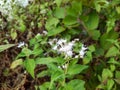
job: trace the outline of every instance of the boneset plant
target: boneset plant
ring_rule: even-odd
[[[13,41],[17,42],[19,45],[15,47],[21,48],[21,52],[17,56],[11,65],[11,69],[15,69],[20,64],[29,74],[33,80],[38,80],[44,77],[44,82],[40,83],[36,83],[34,87],[37,90],[102,90],[118,90],[120,87],[119,83],[120,77],[120,73],[119,69],[120,65],[119,61],[120,57],[119,58],[120,53],[119,32],[119,25],[120,5],[119,7],[120,2],[117,0],[48,0],[45,1],[41,0],[35,0],[25,7],[18,6],[14,6],[13,10],[14,10],[13,14],[14,18],[9,22],[8,27],[10,35]],[[19,41],[19,36],[18,32],[25,37],[23,41]],[[7,49],[15,45],[6,47]]]

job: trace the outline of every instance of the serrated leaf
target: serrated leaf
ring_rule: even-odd
[[[35,67],[35,63],[34,59],[28,59],[24,61],[24,65],[26,69],[30,74],[33,78],[35,78],[34,71]]]
[[[4,51],[5,50],[14,46],[16,45],[14,44],[8,44],[4,45],[0,45],[0,52]]]

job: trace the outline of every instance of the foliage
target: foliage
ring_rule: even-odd
[[[21,47],[21,52],[17,55],[15,59],[11,65],[11,69],[13,69],[20,65],[31,75],[33,80],[46,77],[50,78],[41,84],[36,84],[35,86],[36,90],[118,90],[120,87],[120,69],[119,71],[120,65],[120,46],[119,37],[120,31],[119,33],[120,11],[119,0],[50,0],[46,1],[42,0],[35,0],[25,7],[14,5],[13,8],[13,19],[6,22],[8,23],[7,27],[9,35],[13,41],[18,41],[19,33],[23,35],[25,34],[25,39],[27,40],[27,44]],[[67,40],[67,42],[71,42],[78,37],[79,40],[74,43],[72,50],[76,56],[80,53],[80,47],[82,50],[82,44],[86,44],[87,50],[85,48],[85,55],[82,56],[84,57],[78,56],[76,59],[73,54],[73,56],[69,56],[64,52],[58,52],[52,48],[55,46],[56,42],[52,42],[52,46],[49,42],[50,40],[56,38],[63,38]],[[0,52],[14,46],[14,44],[8,44],[6,45],[1,45],[0,47],[1,51]],[[39,72],[36,72],[36,68],[37,70],[39,65],[39,68],[46,67]],[[63,47],[60,43],[57,48]],[[7,42],[11,43],[8,40]]]

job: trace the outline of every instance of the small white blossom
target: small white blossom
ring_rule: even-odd
[[[68,41],[64,39],[60,39],[57,43],[57,45],[62,45],[62,44],[67,42]]]
[[[58,39],[56,38],[52,39],[51,38],[48,42],[51,46],[55,43],[56,43]]]
[[[55,46],[54,45],[53,50],[57,50],[57,46]]]
[[[73,52],[72,51],[68,51],[68,53],[67,51],[65,57],[69,57],[67,56],[72,57],[73,56]]]
[[[57,44],[53,47],[53,50],[57,50],[58,53],[62,53],[65,54],[65,57],[72,57],[73,54],[72,49],[74,45],[74,42],[71,42],[67,43],[67,40],[63,39],[56,40],[59,41],[55,43]],[[51,44],[52,44],[52,42],[48,42]]]
[[[20,48],[23,46],[25,46],[25,42],[20,42],[17,47]]]
[[[79,55],[75,55],[74,59],[75,58],[79,58]]]
[[[49,34],[48,33],[48,32],[44,30],[43,33],[45,35]]]
[[[83,45],[82,44],[81,50],[79,52],[80,57],[83,58],[86,52],[87,51],[84,51],[88,49]]]
[[[21,5],[19,6],[25,7],[29,4],[29,0],[15,0],[16,4]]]
[[[60,68],[66,69],[68,65],[66,63],[65,65],[59,66],[57,67]]]

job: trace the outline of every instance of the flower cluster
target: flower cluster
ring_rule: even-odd
[[[8,15],[9,18],[12,17],[12,5],[11,1],[13,0],[0,0],[0,12],[4,15]]]
[[[8,19],[12,19],[13,18],[12,14],[13,16],[13,10],[12,6],[14,5],[18,5],[19,6],[24,7],[28,6],[30,1],[32,2],[34,0],[13,0],[15,1],[11,0],[0,0],[0,11],[2,14],[3,15],[7,15],[8,17]]]
[[[86,52],[87,49],[87,47],[86,48],[84,44],[82,44],[81,48],[80,48],[79,54],[77,54],[74,56],[74,51],[73,51],[73,48],[74,48],[76,42],[79,41],[79,39],[75,39],[70,42],[67,42],[67,40],[66,39],[57,39],[57,38],[54,38],[55,39],[49,40],[49,42],[48,42],[52,47],[53,50],[56,50],[59,54],[64,54],[66,59],[67,57],[71,57],[71,58],[79,58],[80,57],[80,58],[83,58]],[[73,56],[74,56],[74,57]]]

